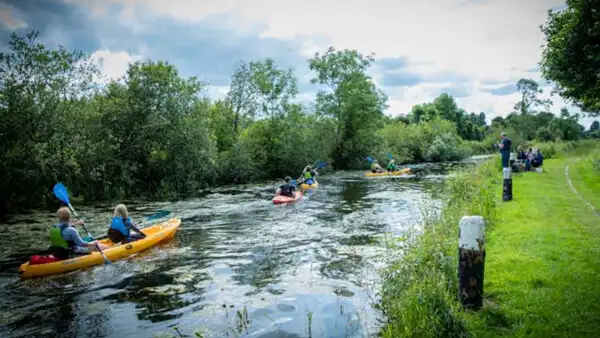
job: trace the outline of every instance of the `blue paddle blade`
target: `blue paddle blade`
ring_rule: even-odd
[[[318,167],[317,168],[317,169],[321,169],[325,167],[328,163],[326,162],[320,162]]]
[[[387,156],[391,161],[393,158],[393,156],[392,155],[388,153]]]
[[[367,155],[366,160],[371,163],[375,160],[371,157],[369,156],[368,156]]]
[[[148,221],[156,219],[162,218],[170,214],[171,212],[167,210],[161,210],[156,213],[150,216],[146,219]]]
[[[56,197],[64,203],[66,204],[70,204],[68,193],[66,188],[63,184],[59,182],[53,187],[53,191]]]

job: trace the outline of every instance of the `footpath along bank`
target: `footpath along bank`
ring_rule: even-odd
[[[382,333],[386,337],[496,337],[500,336],[521,337],[571,337],[594,336],[600,333],[600,210],[600,143],[584,143],[571,146],[545,161],[543,173],[525,173],[513,175],[513,201],[502,202],[502,174],[499,159],[491,160],[475,168],[459,173],[446,183],[446,205],[440,217],[430,219],[422,233],[409,243],[404,258],[392,264],[386,273],[382,297],[382,308],[389,320]],[[476,312],[462,310],[457,299],[457,249],[459,220],[466,215],[480,215],[486,219],[484,302],[483,308]]]

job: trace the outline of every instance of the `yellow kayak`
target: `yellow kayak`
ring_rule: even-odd
[[[411,169],[409,168],[405,168],[398,171],[390,172],[375,173],[371,172],[367,172],[366,171],[365,176],[370,177],[389,176],[396,176],[407,175],[411,173]]]
[[[111,246],[103,251],[108,259],[112,262],[125,258],[131,255],[148,249],[166,240],[172,239],[181,224],[181,219],[174,218],[165,222],[142,229],[142,232],[148,237],[126,244],[114,244],[108,239],[101,240],[100,243]],[[96,251],[89,254],[65,260],[42,264],[31,265],[27,262],[21,265],[19,270],[21,278],[28,278],[44,276],[72,271],[97,265],[105,264],[102,255]]]
[[[320,184],[316,181],[314,181],[314,183],[310,185],[306,184],[307,183],[302,183],[300,186],[301,189],[305,191],[310,189],[314,189],[318,187],[319,185]]]

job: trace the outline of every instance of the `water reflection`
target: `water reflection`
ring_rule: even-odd
[[[155,334],[176,334],[174,327],[189,335],[199,329],[208,337],[307,337],[310,333],[315,337],[362,337],[376,334],[380,323],[380,313],[372,308],[379,282],[378,269],[385,264],[385,242],[391,237],[405,234],[420,221],[423,210],[439,208],[441,185],[447,172],[459,164],[412,165],[415,174],[408,177],[366,178],[363,171],[323,175],[320,180],[321,186],[299,203],[287,206],[274,206],[270,201],[278,182],[218,188],[205,191],[203,197],[168,203],[129,201],[128,206],[135,219],[142,219],[160,209],[169,209],[184,222],[174,240],[124,261],[57,276],[23,281],[17,275],[17,267],[31,255],[47,248],[47,227],[55,220],[52,212],[33,213],[13,218],[0,226],[5,235],[0,238],[0,337],[56,336],[61,337],[150,337]],[[114,206],[106,204],[76,206],[93,233],[104,234]]]

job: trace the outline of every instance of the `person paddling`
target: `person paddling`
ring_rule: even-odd
[[[397,165],[396,167],[395,160],[393,159],[391,159],[386,168],[388,172],[393,172],[398,170]]]
[[[384,171],[382,167],[379,165],[377,160],[373,160],[372,164],[371,165],[371,171],[374,173],[380,173]]]
[[[115,207],[110,227],[108,231],[108,236],[110,240],[114,243],[127,243],[135,241],[147,237],[132,221],[129,217],[127,209],[124,204],[120,204]],[[137,231],[137,234],[131,234],[131,230]]]
[[[311,165],[307,165],[304,169],[302,174],[301,177],[302,183],[309,184],[307,185],[311,185],[313,184],[318,173],[316,170],[312,169]]]
[[[101,250],[105,250],[106,246],[96,241],[87,242],[81,238],[78,231],[74,226],[84,224],[83,219],[70,224],[71,216],[71,211],[66,207],[60,207],[57,212],[59,223],[51,227],[50,231],[50,236],[51,246],[50,250],[53,256],[62,260],[70,258],[78,254],[88,254],[97,249],[97,243]]]
[[[285,196],[292,198],[296,197],[295,196],[296,188],[295,186],[291,184],[291,177],[287,176],[284,180],[285,183],[279,187],[280,188],[276,191],[276,195],[280,195]]]

